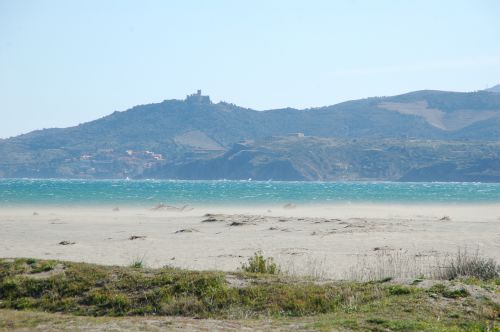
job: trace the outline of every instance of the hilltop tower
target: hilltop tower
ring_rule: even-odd
[[[211,101],[209,96],[204,96],[203,97],[202,92],[199,88],[196,93],[188,95],[186,97],[185,101],[189,103],[196,104],[211,104]]]

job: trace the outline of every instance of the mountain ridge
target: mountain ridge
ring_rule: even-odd
[[[497,93],[500,93],[500,84],[498,84],[496,85],[491,87],[484,90],[485,91]]]
[[[0,177],[27,177],[110,178],[142,177],[146,174],[159,174],[152,171],[162,169],[169,175],[168,169],[180,169],[189,165],[219,158],[242,141],[264,142],[264,138],[286,136],[293,133],[311,137],[347,140],[398,140],[402,142],[410,140],[458,141],[462,140],[493,141],[500,140],[500,94],[484,91],[463,93],[432,90],[421,90],[395,96],[367,98],[343,102],[335,105],[303,109],[287,108],[258,111],[225,102],[213,103],[199,91],[183,100],[175,99],[135,106],[125,111],[116,111],[104,117],[72,127],[39,130],[0,141]],[[317,174],[318,178],[329,178],[329,174]]]

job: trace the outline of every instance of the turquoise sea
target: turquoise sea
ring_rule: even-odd
[[[500,183],[407,183],[385,182],[293,182],[225,181],[133,180],[87,180],[1,179],[0,184],[0,206],[33,205],[122,205],[151,206],[161,203],[169,204],[218,205],[226,204],[243,205],[267,205],[291,203],[312,204],[372,202],[371,203],[500,203]]]

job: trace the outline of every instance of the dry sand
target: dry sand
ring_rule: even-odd
[[[159,267],[167,265],[192,269],[212,269],[234,271],[256,251],[262,250],[265,255],[274,257],[287,272],[335,278],[345,278],[353,268],[357,270],[368,262],[379,262],[381,255],[400,258],[404,256],[405,264],[413,265],[429,258],[441,257],[466,247],[471,251],[478,250],[484,255],[500,261],[500,204],[476,205],[433,205],[343,204],[285,208],[281,207],[198,207],[177,211],[119,207],[119,211],[113,211],[113,207],[46,207],[0,208],[0,257],[28,257],[88,262],[111,265],[128,265],[136,259],[143,259],[148,267]]]

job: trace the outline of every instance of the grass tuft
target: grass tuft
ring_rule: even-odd
[[[56,261],[44,261],[42,260],[38,261],[32,260],[28,260],[25,262],[31,266],[31,273],[34,274],[38,273],[47,272],[53,270],[56,265]]]
[[[137,269],[140,269],[145,268],[145,258],[143,255],[142,257],[138,257],[134,258],[130,264],[129,263],[129,267]]]
[[[466,248],[464,249],[459,249],[456,255],[450,258],[448,258],[443,267],[437,271],[436,276],[440,279],[451,280],[461,278],[476,278],[482,280],[491,280],[500,277],[500,266],[493,259],[482,257],[477,250],[472,254],[468,252]]]
[[[415,289],[407,286],[401,285],[393,285],[395,286],[390,286],[388,289],[389,294],[392,295],[403,295],[410,294],[415,291]]]
[[[427,291],[431,293],[436,293],[441,295],[446,298],[450,298],[454,299],[467,297],[471,294],[464,288],[460,288],[452,290],[449,289],[449,288],[442,284],[436,284]]]
[[[274,261],[272,257],[266,258],[263,256],[262,252],[256,252],[253,256],[249,258],[247,263],[242,264],[241,269],[246,272],[253,273],[270,274],[274,275],[280,273],[280,269],[278,265]]]

